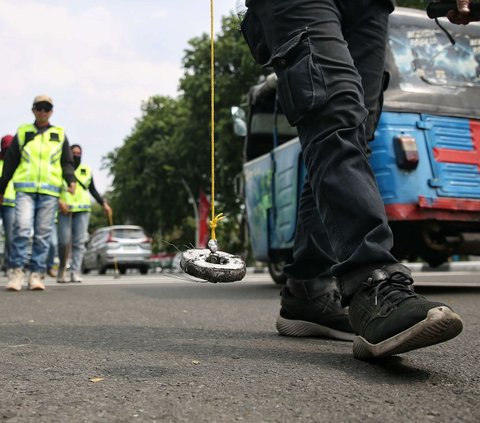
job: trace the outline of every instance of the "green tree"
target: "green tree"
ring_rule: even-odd
[[[154,96],[141,106],[142,113],[131,133],[125,140],[123,145],[107,155],[105,165],[113,176],[113,189],[111,195],[111,202],[116,214],[116,223],[136,223],[144,226],[149,233],[163,240],[183,247],[194,242],[195,222],[185,183],[196,198],[201,190],[210,195],[211,174],[210,121],[210,36],[202,35],[191,40],[183,58],[184,75],[180,82],[181,95],[177,98]],[[241,202],[233,193],[233,178],[241,171],[243,146],[241,140],[233,134],[230,112],[230,106],[242,104],[244,94],[263,71],[254,63],[238,28],[238,21],[234,16],[224,17],[221,31],[216,39],[215,74],[216,95],[215,144],[215,190],[216,209],[229,217],[220,225],[219,234],[225,235],[221,240],[223,249],[238,250],[237,239],[232,235],[238,231]]]

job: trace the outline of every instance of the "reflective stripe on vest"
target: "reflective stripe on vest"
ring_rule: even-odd
[[[13,183],[13,176],[8,183],[4,194],[2,206],[14,207],[15,205],[15,201],[16,195]],[[2,159],[0,162],[0,175],[1,175],[3,171],[4,162]]]
[[[19,127],[17,134],[21,156],[20,163],[16,171],[14,181],[14,187],[16,191],[46,194],[56,196],[60,195],[62,184],[62,176],[61,157],[65,136],[63,128],[54,126],[50,127],[44,133],[38,133],[38,129],[32,124],[27,124]]]
[[[78,182],[76,186],[75,193],[73,195],[67,191],[66,183],[64,183],[60,199],[67,204],[70,212],[87,212],[91,211],[91,198],[88,189],[92,180],[92,175],[91,168],[87,165],[80,164],[75,171],[75,176]]]

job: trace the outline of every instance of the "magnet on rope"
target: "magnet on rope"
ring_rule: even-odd
[[[209,249],[190,249],[183,252],[180,261],[180,267],[188,274],[213,283],[219,283],[234,282],[243,279],[246,273],[246,266],[243,260],[236,256],[217,250],[213,252]]]

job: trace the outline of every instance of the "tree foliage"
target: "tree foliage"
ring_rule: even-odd
[[[104,162],[113,176],[113,189],[109,197],[116,214],[116,223],[134,223],[142,225],[149,233],[166,242],[160,249],[164,249],[169,243],[181,246],[193,243],[195,238],[195,223],[193,209],[185,183],[196,199],[202,189],[209,196],[211,188],[210,105],[210,37],[205,34],[191,40],[183,58],[184,74],[180,81],[181,94],[176,98],[153,96],[141,106],[141,115],[131,133],[125,140],[123,145],[107,155]],[[215,197],[216,211],[224,213],[228,218],[220,225],[219,234],[223,231],[226,238],[221,240],[223,248],[238,250],[233,234],[238,231],[238,222],[242,203],[235,195],[233,188],[233,178],[241,172],[243,141],[233,134],[230,112],[230,106],[241,104],[248,87],[257,81],[262,69],[254,63],[238,29],[238,21],[234,16],[224,17],[220,34],[215,39]]]

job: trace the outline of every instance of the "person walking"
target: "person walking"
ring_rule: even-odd
[[[410,269],[397,261],[391,252],[393,240],[380,194],[368,158],[368,141],[372,139],[381,109],[388,18],[394,7],[393,0],[247,0],[247,11],[241,23],[243,34],[256,61],[265,66],[272,66],[278,78],[277,89],[280,104],[290,124],[297,127],[307,174],[299,206],[293,261],[285,269],[287,283],[282,293],[280,314],[277,319],[277,331],[285,336],[321,336],[353,341],[353,355],[359,359],[380,358],[443,342],[455,337],[463,330],[462,319],[446,304],[430,301],[415,293]]]
[[[80,145],[75,144],[70,147],[73,159],[75,170],[75,177],[77,181],[76,193],[72,194],[67,190],[63,189],[59,202],[60,211],[58,219],[58,235],[59,267],[57,278],[57,283],[74,282],[80,283],[82,280],[80,273],[81,266],[85,252],[85,244],[87,240],[88,228],[91,212],[91,204],[90,193],[102,207],[108,217],[112,212],[111,208],[98,192],[95,187],[92,172],[90,166],[82,163],[82,149]],[[70,250],[71,248],[71,261],[69,278],[66,277],[66,267]]]
[[[14,185],[16,195],[14,234],[9,265],[11,269],[6,288],[12,291],[21,291],[25,276],[24,268],[28,265],[30,271],[28,286],[30,290],[44,290],[45,286],[43,282],[50,236],[53,226],[63,179],[67,182],[69,192],[74,193],[76,184],[74,174],[73,162],[67,138],[63,127],[51,125],[49,120],[53,112],[53,100],[48,95],[40,95],[34,98],[32,110],[35,117],[34,123],[21,125],[13,139],[5,158],[3,170],[0,180],[0,197],[2,201],[8,183],[15,172]],[[29,240],[33,230],[33,239],[31,257],[27,264]]]
[[[15,215],[15,190],[13,186],[13,180],[10,180],[5,191],[1,208],[1,215],[5,234],[4,257],[4,264],[6,273],[8,274],[8,260],[11,254],[11,244],[13,236],[14,221]],[[13,135],[6,135],[1,139],[0,162],[0,176],[3,170],[4,159],[7,151],[13,139]]]

